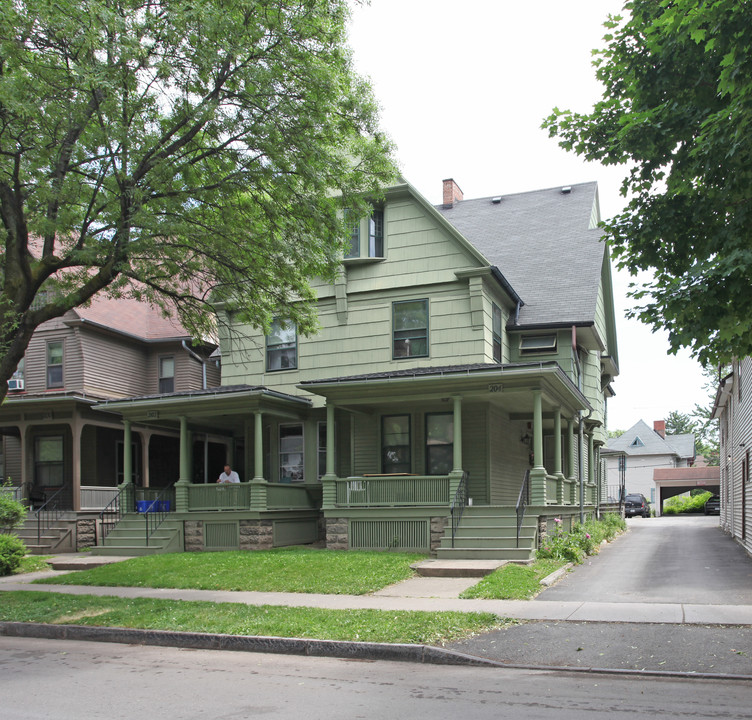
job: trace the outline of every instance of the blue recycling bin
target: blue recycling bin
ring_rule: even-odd
[[[153,500],[151,501],[144,500],[144,501],[136,501],[137,512],[140,513],[156,512],[158,509],[158,501]]]

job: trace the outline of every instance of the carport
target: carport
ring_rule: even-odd
[[[661,514],[663,501],[669,498],[699,488],[720,495],[720,467],[716,466],[706,467],[658,468],[653,471],[653,478],[655,486],[657,501],[655,511],[657,517]]]

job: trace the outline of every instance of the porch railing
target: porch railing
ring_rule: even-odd
[[[516,537],[516,545],[519,549],[519,543],[520,533],[525,514],[525,510],[529,500],[529,480],[530,472],[528,468],[525,473],[518,498],[516,509],[517,526]]]
[[[451,531],[451,547],[454,548],[455,536],[463,514],[468,502],[468,498],[467,483],[468,473],[464,472],[461,479],[450,507]]]
[[[449,495],[449,476],[364,476],[336,479],[336,505],[343,507],[409,506],[426,505],[448,505],[450,500]]]
[[[267,509],[312,509],[317,507],[316,494],[313,488],[304,484],[276,483],[268,483],[267,488]]]
[[[188,511],[209,510],[231,510],[246,509],[250,508],[251,490],[251,483],[237,483],[233,484],[197,484],[188,486]]]
[[[52,495],[37,509],[34,512],[37,522],[37,544],[41,544],[41,537],[44,531],[49,530],[60,518],[65,510],[61,507],[64,494],[68,490],[68,486],[63,486]]]
[[[107,506],[112,501],[119,491],[118,487],[106,486],[80,486],[80,510],[101,510]]]

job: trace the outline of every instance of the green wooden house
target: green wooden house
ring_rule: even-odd
[[[154,537],[171,535],[170,547],[189,550],[266,547],[323,540],[329,548],[391,548],[433,551],[442,556],[528,559],[554,516],[567,523],[596,512],[603,482],[599,450],[605,443],[606,402],[618,365],[609,251],[601,237],[596,183],[465,201],[454,180],[444,180],[443,204],[434,207],[407,182],[389,188],[370,216],[354,223],[351,246],[335,284],[317,284],[320,331],[306,338],[279,317],[268,336],[221,317],[222,386],[214,389],[134,398],[106,403],[102,408],[123,415],[127,443],[133,425],[160,426],[180,431],[180,471],[173,505]],[[233,486],[191,482],[196,440],[209,433],[226,435],[230,462],[243,481]],[[104,543],[135,542],[125,519]]]

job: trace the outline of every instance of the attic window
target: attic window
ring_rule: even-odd
[[[538,336],[523,336],[520,340],[520,354],[544,353],[555,352],[557,348],[557,335],[540,335]]]
[[[644,444],[639,437],[637,435],[631,444],[630,447],[642,447],[645,445]]]

